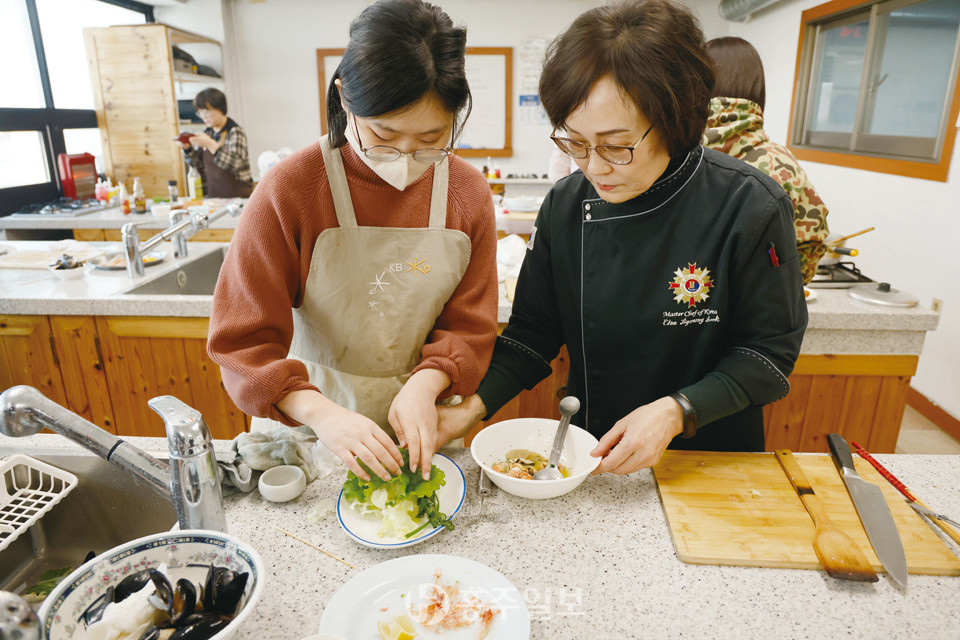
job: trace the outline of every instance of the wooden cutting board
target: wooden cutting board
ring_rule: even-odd
[[[821,567],[812,546],[815,526],[772,453],[738,453],[667,451],[654,470],[662,502],[678,557],[686,563],[815,569]],[[903,541],[909,574],[960,575],[960,560],[889,484],[868,463],[854,456],[857,470],[862,478],[879,486],[884,494]],[[877,572],[884,571],[863,529],[848,493],[829,455],[795,455],[797,460],[831,519],[858,544]]]
[[[55,261],[65,253],[79,260],[85,261],[103,254],[103,250],[95,249],[77,249],[68,251],[34,250],[27,250],[17,251],[0,256],[0,268],[25,269],[44,269],[51,263]]]

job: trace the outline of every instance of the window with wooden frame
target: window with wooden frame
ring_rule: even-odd
[[[799,159],[918,178],[946,181],[960,113],[960,93],[957,88],[960,65],[960,0],[892,0],[865,2],[861,0],[835,0],[803,12],[790,123],[789,145]]]

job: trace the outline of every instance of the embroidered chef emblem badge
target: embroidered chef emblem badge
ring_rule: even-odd
[[[710,271],[705,268],[697,268],[696,262],[688,264],[686,269],[678,269],[674,272],[676,277],[668,285],[669,289],[676,294],[673,299],[679,304],[685,304],[689,307],[695,307],[697,303],[701,302],[709,298],[709,289],[714,286],[714,281],[709,277]]]

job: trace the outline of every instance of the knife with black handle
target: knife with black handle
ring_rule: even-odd
[[[840,434],[832,433],[828,435],[828,444],[835,464],[852,500],[868,538],[882,565],[897,583],[905,588],[907,582],[908,570],[902,542],[893,517],[879,487],[862,479],[855,469],[852,455],[848,444]]]

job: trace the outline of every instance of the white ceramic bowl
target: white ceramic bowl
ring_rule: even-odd
[[[299,467],[292,465],[280,465],[267,470],[262,473],[258,482],[258,486],[261,496],[272,502],[285,502],[293,499],[302,494],[306,485],[306,478],[304,472]]]
[[[134,572],[167,563],[166,574],[174,584],[178,578],[186,578],[197,584],[202,584],[210,564],[226,567],[234,571],[249,573],[239,611],[234,619],[210,640],[225,640],[233,636],[253,610],[264,591],[266,576],[264,565],[258,553],[247,543],[226,533],[204,530],[183,530],[166,532],[144,537],[115,547],[84,564],[60,582],[45,600],[39,612],[44,636],[47,640],[70,640],[84,637],[84,624],[77,622],[85,610],[111,586],[118,584],[123,578]]]
[[[480,431],[474,438],[471,445],[472,456],[498,487],[511,494],[521,497],[535,499],[551,498],[565,494],[578,487],[599,464],[601,459],[589,455],[599,442],[590,433],[579,427],[570,424],[560,462],[570,470],[570,476],[558,480],[540,481],[519,479],[494,471],[491,466],[496,462],[504,460],[507,452],[513,449],[527,449],[549,457],[558,424],[558,420],[535,418],[519,418],[491,424]]]
[[[83,278],[86,269],[82,266],[69,269],[59,269],[49,266],[46,268],[59,279],[62,280],[75,280]]]

